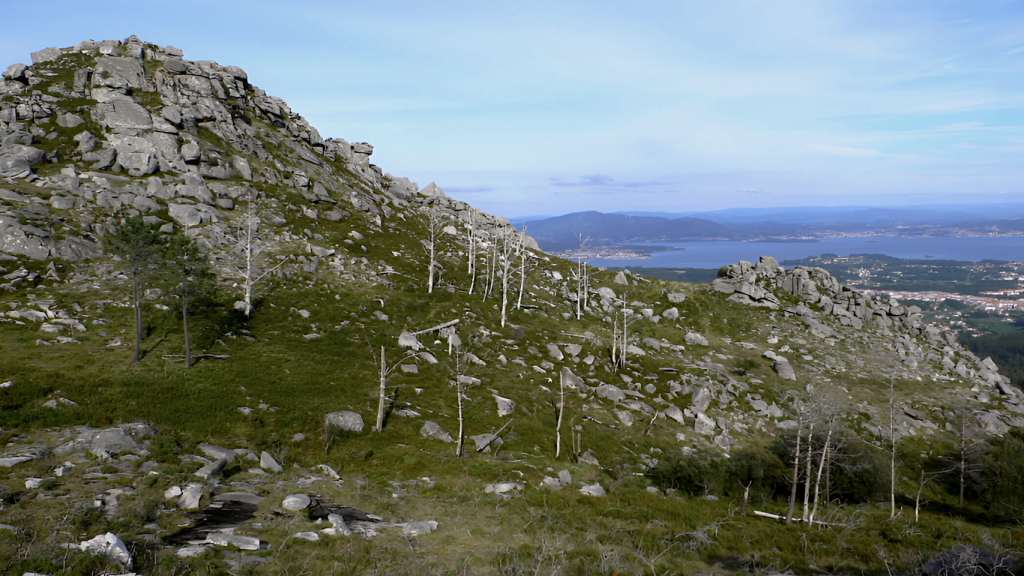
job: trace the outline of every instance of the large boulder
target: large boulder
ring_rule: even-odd
[[[448,442],[453,442],[454,440],[447,431],[438,424],[432,421],[426,421],[420,431],[421,436],[428,438],[433,438]]]
[[[709,344],[707,339],[702,335],[698,333],[694,332],[690,332],[685,335],[684,339],[687,345],[691,345],[708,346]]]
[[[90,445],[90,451],[94,454],[98,455],[104,453],[112,455],[124,452],[133,452],[142,448],[132,435],[122,428],[109,428],[99,432],[94,436]]]
[[[183,226],[188,228],[200,225],[202,222],[202,216],[196,208],[190,205],[180,204],[170,204],[168,208],[169,216]]]
[[[773,368],[780,378],[788,380],[796,380],[796,376],[791,364],[785,358],[777,357],[773,364]]]
[[[0,156],[0,177],[7,178],[22,178],[32,174],[31,164],[23,157],[10,155],[12,156]]]
[[[62,54],[61,49],[54,47],[50,47],[39,51],[31,53],[31,57],[33,64],[39,64],[55,60],[60,58]]]
[[[11,156],[24,158],[30,165],[37,165],[46,162],[46,154],[43,150],[23,144],[12,143],[3,145],[0,149],[0,156],[11,157]]]
[[[497,413],[499,417],[510,415],[514,413],[516,402],[508,398],[502,397],[496,394],[493,394],[497,404]]]
[[[21,81],[25,80],[25,73],[28,68],[24,63],[16,63],[7,68],[2,76],[8,80],[17,81]]]
[[[610,384],[604,384],[597,387],[594,391],[598,396],[615,402],[619,402],[625,400],[625,393],[619,388]]]
[[[46,259],[50,254],[47,239],[38,235],[41,232],[30,227],[22,227],[16,218],[9,216],[0,215],[0,252],[26,256],[35,260]]]
[[[364,427],[364,422],[361,415],[352,411],[340,411],[327,414],[325,418],[325,428],[330,433],[334,433],[343,431],[348,432],[361,432]]]

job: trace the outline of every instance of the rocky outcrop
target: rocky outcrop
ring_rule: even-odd
[[[213,228],[200,233],[216,248],[237,202],[259,194],[251,184],[267,184],[300,194],[306,201],[300,213],[315,219],[321,215],[315,205],[328,205],[322,216],[336,222],[357,211],[374,218],[390,218],[397,207],[412,205],[441,212],[443,218],[469,226],[483,239],[515,232],[509,220],[488,214],[447,196],[435,183],[420,189],[413,181],[388,174],[370,162],[374,147],[366,142],[351,143],[339,138],[325,138],[288,104],[251,84],[245,70],[212,62],[186,60],[180,49],[149,44],[134,36],[123,41],[83,42],[68,48],[49,48],[33,55],[32,65],[16,64],[6,68],[0,87],[0,177],[30,181],[37,190],[61,190],[55,200],[25,196],[0,205],[0,252],[41,260],[51,258],[81,261],[102,255],[100,237],[127,215],[164,214],[182,229]],[[53,219],[46,207],[65,212],[60,216],[75,225],[61,224],[61,235],[72,242],[57,246],[45,231]],[[35,167],[47,163],[74,163],[56,176],[39,177]],[[44,129],[50,122],[65,129],[65,133]],[[64,79],[72,66],[71,80],[55,80],[58,69]],[[528,247],[538,249],[534,240],[528,239]]]
[[[833,338],[842,327],[873,329],[893,337],[893,346],[898,352],[905,368],[916,369],[929,355],[915,340],[920,338],[942,355],[931,354],[932,358],[948,375],[967,379],[975,384],[975,390],[986,397],[990,393],[1003,397],[1014,406],[1020,405],[1024,399],[1019,391],[1010,385],[1010,379],[998,373],[998,369],[991,359],[981,359],[960,346],[954,333],[944,327],[922,324],[922,310],[915,306],[905,306],[893,299],[882,299],[844,285],[822,268],[799,266],[787,271],[771,256],[762,256],[757,264],[744,261],[723,267],[713,284],[715,290],[729,295],[728,300],[742,304],[782,310],[786,316],[796,318],[806,325],[811,334],[823,339]],[[793,368],[776,360],[773,365],[781,378],[794,379]],[[783,304],[776,292],[796,298],[796,304]]]

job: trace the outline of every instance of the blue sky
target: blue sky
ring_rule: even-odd
[[[0,38],[0,65],[29,61],[30,51],[135,34],[146,41],[183,48],[186,58],[242,66],[254,84],[287,101],[325,136],[374,144],[374,162],[392,174],[410,177],[422,186],[434,180],[450,194],[489,211],[512,217],[586,210],[686,211],[752,206],[948,203],[1024,201],[1024,2],[871,1],[697,2],[588,2],[171,2],[47,2],[45,11],[28,1],[4,6],[6,26]]]

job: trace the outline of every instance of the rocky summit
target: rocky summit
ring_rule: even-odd
[[[920,571],[928,566],[1017,570],[1019,551],[1024,398],[994,363],[964,349],[948,326],[923,323],[921,309],[857,292],[819,268],[784,269],[771,256],[724,267],[711,285],[667,282],[550,256],[509,222],[371,164],[372,145],[325,137],[285,103],[254,86],[243,69],[198,59],[133,37],[42,50],[7,68],[0,83],[0,470],[0,555],[11,573],[410,573],[576,574]]]

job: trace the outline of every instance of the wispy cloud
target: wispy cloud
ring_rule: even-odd
[[[963,99],[937,102],[923,105],[912,109],[913,112],[936,113],[947,113],[975,109],[981,106],[997,101],[997,98],[987,98],[983,99]]]
[[[759,189],[742,189],[740,190],[736,190],[737,193],[756,195],[768,194],[768,191]]]
[[[447,187],[446,192],[467,194],[489,192],[494,190],[494,187],[484,186],[479,186],[475,187]]]
[[[807,147],[811,151],[835,156],[850,157],[874,157],[883,155],[879,151],[863,148],[852,147],[824,144],[812,144]]]
[[[566,187],[616,188],[619,189],[631,189],[655,186],[664,186],[671,183],[656,181],[634,181],[620,182],[607,175],[598,174],[581,176],[579,180],[575,181],[566,181],[559,178],[550,178],[551,184],[555,186]]]

